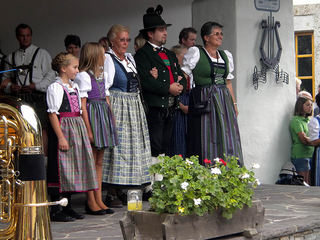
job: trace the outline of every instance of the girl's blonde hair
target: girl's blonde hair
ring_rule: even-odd
[[[134,40],[134,44],[135,50],[136,51],[145,45],[146,41],[146,40],[140,32],[139,35],[136,36]]]
[[[180,45],[177,45],[173,46],[170,50],[174,52],[176,55],[180,55],[186,51],[187,49],[188,48],[184,46],[179,44]]]
[[[88,42],[82,47],[80,55],[79,66],[79,71],[86,71],[91,70],[94,74],[98,78],[103,71],[104,59],[104,49],[102,45],[98,43],[94,42]]]
[[[72,59],[77,59],[77,57],[76,57],[70,53],[61,52],[53,59],[51,65],[53,70],[59,73],[60,72],[62,67],[64,67],[68,66],[71,62]]]

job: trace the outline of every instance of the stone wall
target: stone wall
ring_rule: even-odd
[[[278,238],[274,238],[270,240],[315,240],[320,239],[320,228],[314,228],[316,229],[309,230],[304,232],[292,234],[292,235],[285,236]]]

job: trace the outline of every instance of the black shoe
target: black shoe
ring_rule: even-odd
[[[113,214],[115,211],[112,209],[109,208],[104,210],[106,214]]]
[[[76,220],[76,219],[66,214],[62,211],[57,211],[59,212],[51,213],[50,216],[50,220],[56,222],[71,222]]]
[[[64,209],[63,212],[67,215],[76,219],[84,219],[85,217],[85,216],[75,211],[71,208],[67,209]]]
[[[85,211],[87,214],[94,215],[105,215],[106,213],[106,211],[102,209],[100,210],[94,211],[90,209],[87,203],[85,205]]]

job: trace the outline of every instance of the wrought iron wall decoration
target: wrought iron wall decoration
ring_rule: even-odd
[[[279,70],[279,64],[281,56],[282,51],[282,47],[279,35],[278,29],[280,26],[280,22],[278,21],[275,22],[271,12],[278,11],[280,7],[280,0],[270,0],[266,1],[260,0],[255,0],[255,5],[257,10],[269,11],[270,15],[268,16],[268,20],[262,20],[260,25],[263,31],[261,42],[259,47],[260,57],[261,55],[260,62],[261,70],[259,71],[257,66],[254,67],[253,78],[253,86],[257,91],[259,82],[266,83],[267,72],[273,72],[275,75],[275,79],[276,83],[289,83],[289,77],[288,73],[282,70],[283,69]],[[277,51],[275,54],[275,42],[277,47]],[[267,54],[265,51],[266,48]]]

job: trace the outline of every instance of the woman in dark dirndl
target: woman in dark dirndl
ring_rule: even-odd
[[[187,156],[198,155],[200,163],[204,164],[203,159],[209,159],[222,158],[234,156],[238,158],[239,165],[243,165],[243,161],[239,130],[237,119],[237,104],[233,93],[232,82],[234,79],[232,72],[234,68],[232,54],[226,50],[218,50],[222,43],[223,38],[222,25],[215,22],[206,22],[201,29],[201,36],[205,47],[194,46],[190,48],[184,58],[182,70],[193,79],[194,87],[191,91],[189,99],[188,129],[187,144]]]

